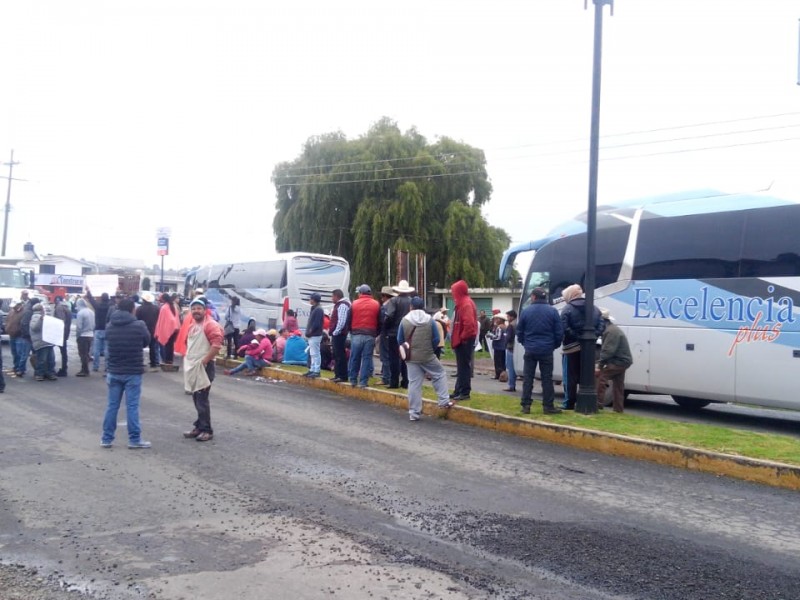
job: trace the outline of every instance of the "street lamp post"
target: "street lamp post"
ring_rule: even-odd
[[[596,338],[594,324],[594,305],[596,254],[596,225],[599,135],[602,47],[603,8],[609,4],[613,16],[613,0],[593,0],[595,10],[594,31],[593,67],[590,146],[589,185],[587,219],[587,249],[586,274],[584,283],[585,301],[585,310],[584,327],[580,340],[581,344],[581,369],[575,411],[584,414],[597,413],[597,398],[594,375]],[[585,0],[585,7],[588,7],[588,0]]]

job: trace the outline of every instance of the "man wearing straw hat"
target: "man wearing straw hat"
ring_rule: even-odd
[[[390,382],[389,389],[408,388],[408,375],[405,363],[401,360],[397,335],[401,322],[411,309],[411,301],[410,294],[416,290],[409,285],[407,280],[402,280],[396,285],[391,288],[397,295],[386,304],[386,318],[384,331],[389,352]]]

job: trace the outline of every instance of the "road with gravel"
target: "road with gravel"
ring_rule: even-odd
[[[688,600],[797,598],[800,587],[800,529],[797,493],[488,432],[429,417],[413,424],[404,412],[339,395],[297,387],[284,382],[219,376],[211,392],[215,439],[203,444],[181,437],[193,419],[191,399],[182,392],[181,374],[147,373],[141,408],[144,437],[154,443],[150,450],[127,450],[123,426],[112,449],[100,448],[100,426],[105,405],[105,382],[98,376],[39,383],[12,379],[0,399],[0,560],[0,598],[17,600],[116,599],[380,599],[663,599]]]

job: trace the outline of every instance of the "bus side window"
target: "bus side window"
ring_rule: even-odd
[[[744,237],[742,245],[741,277],[767,277],[796,276],[800,275],[800,237],[797,232],[797,224],[800,220],[800,205],[793,205],[760,209],[756,211],[747,211]]]

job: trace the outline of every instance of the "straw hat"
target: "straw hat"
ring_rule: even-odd
[[[415,292],[415,288],[410,286],[407,280],[401,280],[397,285],[392,287],[392,290],[398,293],[403,294]]]

